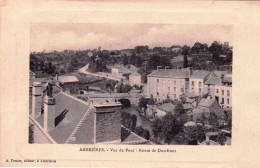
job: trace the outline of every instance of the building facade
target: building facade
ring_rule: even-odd
[[[160,101],[170,98],[174,100],[176,99],[179,100],[181,95],[185,94],[188,90],[188,71],[183,69],[169,69],[167,70],[159,70],[155,71],[149,75],[148,74],[147,81],[147,97],[150,97],[152,94],[155,99],[156,99]]]

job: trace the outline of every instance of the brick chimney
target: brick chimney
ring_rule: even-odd
[[[56,104],[55,100],[52,95],[52,84],[48,83],[47,90],[47,94],[44,98],[44,130],[47,132],[55,128],[55,116],[56,118],[55,111],[55,104]]]
[[[34,117],[34,119],[40,115],[41,113],[41,104],[42,88],[42,84],[39,82],[35,82],[33,83],[32,94],[32,113],[31,115],[33,119]]]
[[[117,103],[116,102],[112,103],[98,105],[94,105],[95,109],[94,130],[94,143],[104,143],[109,142],[120,143],[121,141],[121,113],[120,111],[121,107],[121,103]]]

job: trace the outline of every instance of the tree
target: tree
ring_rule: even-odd
[[[190,54],[190,47],[186,45],[185,44],[182,48],[182,55],[186,56]]]
[[[138,105],[140,109],[144,109],[144,112],[146,116],[147,103],[148,104],[149,99],[145,99],[143,96],[142,98],[140,98]]]
[[[213,126],[215,128],[217,128],[219,126],[218,117],[217,116],[214,112],[210,112],[210,114],[208,120],[209,124]]]
[[[219,131],[217,139],[219,143],[219,144],[224,145],[226,140],[228,139],[226,138],[225,133],[221,132],[220,132]]]
[[[155,138],[158,139],[162,140],[163,138],[163,122],[161,118],[157,118],[153,121],[152,126],[152,131]]]
[[[178,144],[186,144],[186,143],[188,140],[188,138],[186,134],[182,132],[178,133],[174,138],[174,142],[176,142]]]
[[[125,55],[124,54],[123,60],[123,64],[126,65],[128,64],[128,57]]]
[[[222,45],[216,41],[214,41],[209,48],[209,51],[213,54],[212,59],[213,62],[217,64],[220,64],[221,62],[221,61],[220,57],[219,57],[222,52]]]
[[[183,68],[187,68],[188,66],[188,60],[186,55],[184,55]]]

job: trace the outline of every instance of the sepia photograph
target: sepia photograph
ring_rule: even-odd
[[[112,23],[108,24],[102,23],[31,23],[30,28],[29,86],[29,113],[28,144],[105,144],[128,145],[205,145],[230,146],[232,139],[232,70],[233,54],[232,25],[202,24],[140,24]]]

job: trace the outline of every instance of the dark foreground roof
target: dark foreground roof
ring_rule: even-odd
[[[141,137],[130,130],[122,125],[121,126],[121,143],[124,144],[145,144],[149,142],[149,141]]]
[[[87,103],[82,101],[67,94],[63,92],[60,92],[59,94],[55,96],[56,102],[55,110],[57,119],[60,116],[60,120],[56,127],[48,132],[51,137],[58,143],[65,143],[68,139],[87,111],[89,107]],[[36,119],[39,124],[43,127],[43,125],[44,115],[41,115]]]

